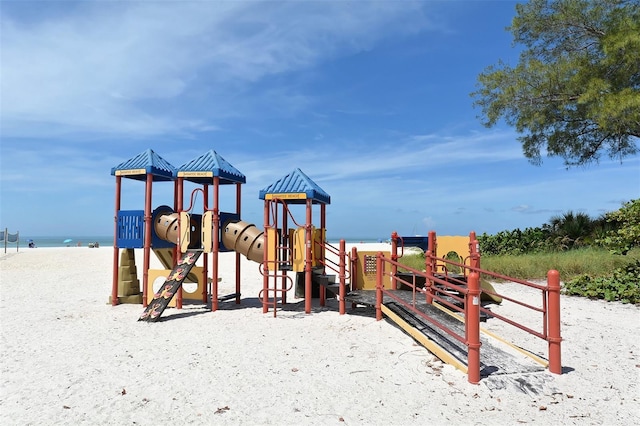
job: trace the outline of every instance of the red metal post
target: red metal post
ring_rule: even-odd
[[[383,300],[383,294],[382,290],[383,286],[383,267],[382,252],[377,252],[376,283],[376,303],[375,307],[376,311],[376,320],[379,321],[383,319],[381,307]]]
[[[325,245],[326,217],[326,206],[323,202],[320,205],[320,213],[321,245],[313,249],[317,249],[321,252],[315,256],[320,259],[323,267],[323,275],[326,274],[325,261],[325,256],[326,256],[324,243]],[[320,286],[319,293],[320,291],[320,296],[321,306],[325,306],[326,298],[326,289],[324,286]]]
[[[550,270],[547,274],[548,320],[548,334],[549,356],[549,372],[557,374],[562,374],[561,356],[561,341],[560,302],[560,276],[558,270]]]
[[[213,229],[212,267],[212,272],[211,309],[212,313],[218,309],[218,294],[219,254],[219,240],[218,238],[220,225],[219,222],[219,177],[215,176],[213,179]]]
[[[478,273],[474,271],[469,274],[468,281],[468,291],[465,303],[465,318],[466,340],[468,348],[468,381],[476,385],[480,380],[480,348],[481,344],[480,339],[480,295],[481,293]]]
[[[427,251],[425,254],[425,264],[426,278],[425,282],[426,292],[426,304],[433,304],[434,286],[434,282],[432,279],[433,275],[437,272],[434,258],[435,254],[436,240],[435,231],[429,231],[428,236],[427,247]]]
[[[479,243],[477,239],[475,231],[471,231],[469,235],[469,241],[470,263],[470,267],[480,269],[480,256]]]
[[[346,252],[346,243],[344,239],[341,239],[339,246],[339,285],[340,283],[339,292],[339,314],[344,315],[346,311],[345,296],[346,298],[346,261],[347,257]]]
[[[176,210],[179,214],[183,210],[184,182],[184,178],[180,177],[177,181],[177,198],[174,202],[174,204],[177,204]],[[178,232],[178,242],[174,250],[174,261],[173,266],[177,266],[178,256],[179,252],[181,258],[181,250],[180,246],[182,235]],[[177,289],[176,296],[176,309],[182,309],[183,295],[182,285]]]
[[[236,272],[235,283],[236,294],[235,303],[240,305],[241,297],[241,254],[236,252],[235,255]],[[236,212],[241,219],[241,185],[242,185],[239,181],[236,185]]]
[[[305,227],[306,245],[305,274],[305,313],[307,314],[311,313],[312,301],[312,224],[312,199],[306,199],[306,223]]]
[[[358,258],[357,247],[353,246],[351,250],[351,256],[349,264],[350,278],[350,291],[353,291],[357,289],[357,284],[358,270],[357,266]],[[357,305],[355,302],[351,302],[352,309],[355,309]]]
[[[269,267],[268,262],[264,261],[265,258],[263,256],[263,289],[262,294],[263,314],[268,312],[268,291],[269,271]],[[269,225],[270,219],[270,201],[265,198],[264,205],[264,226],[266,230]],[[275,305],[274,310],[275,312]]]
[[[143,272],[143,306],[145,307],[148,305],[147,300],[148,272],[150,261],[151,234],[152,232],[152,193],[153,175],[147,174],[146,178],[145,193],[144,225],[144,239]]]
[[[207,281],[208,275],[208,253],[204,251],[203,256],[203,269],[201,278],[203,281],[202,300],[203,304],[207,302],[208,285]],[[204,183],[203,188],[203,204],[204,208],[203,212],[206,213],[209,208],[209,185]],[[204,229],[201,229],[201,241],[202,239],[202,235],[205,231]],[[211,232],[207,229],[206,232]],[[217,238],[214,235],[213,238]]]
[[[391,255],[391,261],[398,262],[397,245],[398,235],[396,231],[393,231],[391,235],[391,242],[392,246]],[[397,291],[398,285],[396,277],[397,273],[397,265],[392,263],[391,269],[393,280],[393,284],[392,288]]]
[[[288,239],[288,211],[283,204],[282,227],[280,235],[280,241],[276,240],[275,245],[284,246],[283,241]],[[286,290],[287,284],[287,277],[285,273],[283,273],[281,278],[282,300],[283,305],[287,303],[287,294]],[[277,263],[277,265],[282,265],[281,261],[283,260],[284,252],[277,249],[275,254]],[[288,243],[285,245],[290,248]],[[290,257],[293,253],[289,252]],[[289,256],[287,260],[291,261]],[[276,228],[276,234],[277,232],[277,226]]]
[[[426,303],[431,305],[433,302],[434,287],[432,278],[433,274],[433,268],[431,260],[432,251],[428,250],[425,254],[425,271],[426,279],[425,277]]]
[[[117,244],[118,234],[118,216],[121,206],[121,188],[122,176],[116,176],[115,210],[114,221],[114,236],[113,267],[113,275],[111,299],[112,306],[116,306],[119,302],[118,297],[118,287],[119,265],[119,249]],[[6,246],[5,251],[6,253]]]

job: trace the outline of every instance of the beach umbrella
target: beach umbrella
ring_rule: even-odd
[[[72,239],[66,239],[62,242],[64,243],[68,243],[72,242]]]

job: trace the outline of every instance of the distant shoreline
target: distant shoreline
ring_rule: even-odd
[[[33,240],[36,248],[50,248],[73,247],[87,247],[91,244],[98,243],[100,247],[113,247],[113,236],[73,236],[67,237],[61,236],[24,236],[20,235],[19,248],[23,248],[28,249],[29,240]],[[347,244],[372,243],[382,243],[387,242],[388,238],[343,238]],[[329,239],[329,243],[335,245],[339,244],[340,239]],[[7,250],[17,247],[15,243],[7,243]],[[72,240],[67,243],[63,242],[68,239]]]

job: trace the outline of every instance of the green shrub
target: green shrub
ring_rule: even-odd
[[[635,199],[623,204],[622,208],[616,211],[607,213],[605,216],[607,222],[615,225],[613,229],[607,232],[596,241],[607,248],[613,253],[625,255],[634,247],[640,246],[640,199]]]
[[[582,275],[572,280],[565,283],[563,290],[563,294],[584,296],[595,299],[603,299],[609,301],[618,301],[626,303],[640,304],[640,260],[637,260],[624,267],[614,270],[611,276],[594,278],[587,274]]]

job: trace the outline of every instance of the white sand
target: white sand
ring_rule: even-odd
[[[0,410],[3,425],[78,424],[156,425],[161,424],[358,424],[389,425],[420,424],[590,424],[640,424],[640,378],[639,307],[573,297],[562,297],[562,360],[566,372],[560,376],[544,372],[522,378],[534,385],[528,390],[502,384],[487,377],[478,385],[469,384],[464,374],[443,363],[392,324],[366,315],[339,315],[334,299],[321,309],[315,299],[313,313],[305,316],[301,300],[274,315],[264,314],[257,298],[262,283],[257,264],[243,259],[243,304],[224,303],[215,314],[196,304],[165,311],[161,323],[136,322],[143,309],[141,305],[107,305],[110,292],[113,248],[94,249],[73,247],[54,249],[26,249],[0,257],[1,373]],[[227,253],[220,258],[221,295],[233,291],[234,255]],[[521,334],[488,320],[505,337],[517,337]],[[524,341],[545,356],[546,344],[525,337]],[[526,292],[507,283],[500,289],[526,298]],[[362,245],[363,250],[385,249],[385,245]],[[142,259],[138,256],[138,272],[142,272]],[[160,265],[152,254],[152,266]]]

